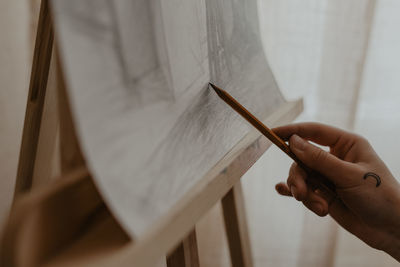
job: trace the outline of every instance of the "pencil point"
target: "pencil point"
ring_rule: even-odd
[[[215,91],[217,88],[214,84],[210,83],[209,84]]]
[[[209,83],[209,84],[220,97],[222,93],[222,90],[213,84],[211,83]]]

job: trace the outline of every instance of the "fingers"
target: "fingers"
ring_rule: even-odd
[[[290,190],[287,185],[288,184],[286,184],[282,182],[283,183],[278,183],[275,187],[276,190],[280,195],[292,197],[292,194]]]
[[[305,206],[310,210],[319,216],[325,216],[328,214],[338,223],[344,228],[359,237],[363,236],[363,229],[359,226],[363,224],[362,223],[359,218],[354,215],[343,203],[339,198],[332,199],[328,199],[317,191],[313,191],[310,189],[308,189],[306,197],[302,201]],[[275,187],[279,194],[286,196],[292,196],[289,187],[283,182],[276,185]]]
[[[317,171],[331,180],[336,184],[339,184],[352,175],[353,175],[351,166],[352,167],[351,163],[344,161],[329,153],[314,145],[313,145],[296,135],[293,135],[290,139],[289,143],[290,147],[293,152],[304,164],[313,169]]]
[[[287,185],[293,197],[294,197],[298,200],[301,201],[306,198],[307,192],[307,186],[305,181],[307,177],[307,175],[304,170],[299,167],[296,163],[293,163],[289,171],[289,176],[287,180]]]
[[[301,200],[305,206],[319,216],[325,216],[328,214],[329,210],[329,205],[327,200],[316,192],[311,190],[312,189],[308,189],[306,194],[302,200]],[[275,187],[278,193],[285,196],[292,196],[292,194],[287,184],[283,183],[279,183]]]
[[[327,200],[317,193],[319,191],[316,191],[308,190],[307,196],[303,201],[303,203],[308,209],[312,211],[319,216],[325,216],[328,214],[329,210],[329,205]]]
[[[315,213],[320,216],[324,216],[328,214],[328,200],[325,199],[323,195],[318,193],[318,191],[314,191],[306,185],[306,181],[307,175],[304,170],[299,167],[296,163],[293,163],[291,167],[289,172],[289,176],[286,184],[282,183],[277,184],[275,187],[279,194],[286,196],[291,196],[295,197],[298,201],[302,201],[305,206]]]
[[[292,196],[296,198],[297,200],[301,201],[306,198],[307,192],[307,186],[305,180],[307,176],[305,172],[295,163],[293,163],[291,167],[289,172],[289,176],[286,184],[284,183],[278,183],[275,187],[276,191],[280,194],[286,196]]]
[[[352,138],[352,134],[340,129],[322,124],[316,123],[299,123],[295,124],[292,124],[272,129],[274,133],[283,139],[288,140],[292,135],[296,134],[301,137],[307,140],[310,140],[321,145],[328,146],[333,146],[342,138]]]
[[[344,228],[359,237],[363,236],[363,229],[359,226],[363,223],[345,206],[341,200],[337,198],[329,200],[319,194],[318,191],[316,192],[309,189],[307,192],[307,197],[302,201],[305,206],[310,210],[319,216],[325,216],[328,214],[338,223]],[[276,185],[276,189],[279,194],[287,196],[292,196],[288,186],[283,182]]]

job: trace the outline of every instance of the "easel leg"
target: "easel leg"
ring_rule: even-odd
[[[249,267],[253,266],[250,243],[245,211],[243,193],[242,187],[240,181],[227,193],[227,194],[222,200],[222,205],[226,230],[229,246],[232,265],[234,267]]]
[[[167,267],[200,267],[199,260],[197,243],[196,232],[194,229],[170,255],[167,259]]]
[[[53,41],[54,36],[52,26],[49,10],[48,1],[42,0],[35,46],[29,91],[23,132],[21,145],[19,162],[18,166],[14,198],[19,194],[29,190],[32,184],[32,178],[36,154],[43,109],[51,58]]]

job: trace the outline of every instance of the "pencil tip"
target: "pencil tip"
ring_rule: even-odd
[[[224,90],[211,83],[208,84],[212,87],[219,97],[224,98],[225,92]]]
[[[217,93],[221,92],[221,89],[214,85],[215,84],[210,83],[209,84]]]

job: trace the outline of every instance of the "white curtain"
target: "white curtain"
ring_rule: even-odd
[[[400,89],[400,78],[398,73],[400,69],[400,31],[397,26],[400,21],[400,2],[395,0],[337,0],[333,1],[307,0],[260,0],[260,13],[265,51],[281,89],[288,98],[305,97],[305,111],[298,121],[318,121],[355,131],[367,137],[389,166],[396,177],[400,177],[400,168],[395,156],[400,146],[395,140],[400,132]],[[300,203],[277,196],[273,189],[274,184],[280,180],[285,180],[290,163],[280,151],[272,148],[243,179],[245,189],[253,249],[257,266],[398,266],[396,262],[384,253],[370,248],[348,233],[338,228],[331,218],[320,218],[304,209]]]

